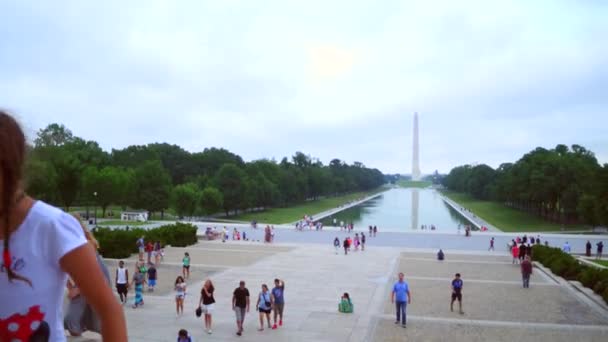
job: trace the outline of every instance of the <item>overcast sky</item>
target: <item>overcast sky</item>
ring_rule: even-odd
[[[64,123],[77,136],[98,141],[105,150],[155,142],[168,142],[196,152],[210,146],[225,147],[247,160],[288,156],[299,150],[327,162],[336,157],[351,162],[358,161],[386,172],[410,173],[411,167],[413,111],[420,112],[420,157],[422,173],[445,172],[463,163],[486,163],[494,167],[505,161],[513,161],[538,146],[553,148],[557,143],[580,144],[595,152],[601,163],[608,163],[608,1],[377,1],[286,0],[142,1],[7,1],[0,2],[0,106],[15,113],[32,138],[37,130],[53,122]]]

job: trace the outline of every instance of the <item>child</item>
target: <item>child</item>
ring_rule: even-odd
[[[192,338],[189,335],[187,331],[188,330],[182,329],[178,332],[177,342],[192,342]]]
[[[157,278],[157,271],[154,264],[150,263],[148,271],[147,269],[148,281],[148,290],[149,292],[153,292],[156,284]]]
[[[339,305],[339,312],[344,313],[353,313],[354,309],[354,307],[352,303],[348,293],[344,293],[342,297],[341,296],[341,301]]]
[[[184,252],[184,257],[182,261],[183,263],[183,267],[182,271],[183,275],[184,278],[187,279],[189,278],[190,270],[189,272],[190,264],[190,257],[188,252]]]

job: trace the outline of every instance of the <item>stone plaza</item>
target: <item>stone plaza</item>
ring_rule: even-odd
[[[224,341],[258,341],[263,339],[275,341],[452,341],[608,341],[608,313],[605,308],[591,303],[570,287],[535,267],[529,290],[522,288],[519,267],[513,264],[505,248],[491,252],[460,247],[456,244],[446,249],[446,261],[436,261],[435,249],[416,241],[439,239],[440,235],[411,235],[407,242],[391,245],[379,237],[368,239],[365,251],[351,252],[345,256],[342,249],[336,254],[331,242],[336,235],[343,239],[347,233],[322,231],[300,232],[278,231],[276,244],[246,241],[202,241],[188,248],[168,248],[163,262],[158,271],[159,279],[157,290],[152,294],[144,293],[145,306],[137,310],[125,305],[130,341],[175,341],[179,329],[187,329],[195,341],[211,340]],[[276,330],[257,331],[259,323],[255,305],[262,283],[272,287],[275,277],[285,280],[285,324]],[[408,324],[406,329],[394,324],[394,308],[390,301],[390,291],[398,273],[403,271],[412,291],[412,304],[407,306]],[[204,333],[202,318],[196,318],[194,312],[198,302],[203,281],[208,278],[214,282],[216,303],[213,319],[213,334]],[[251,309],[246,318],[243,336],[236,336],[235,316],[231,309],[232,290],[244,279],[251,294]],[[181,274],[181,260],[185,251],[191,255],[192,263],[183,317],[176,317],[173,285],[176,277]],[[464,315],[450,311],[450,283],[456,271],[461,273],[464,281],[463,300]],[[337,311],[338,302],[343,292],[349,292],[355,307],[354,314],[342,314]],[[97,341],[99,337],[91,332],[69,341]],[[444,239],[470,242],[461,236],[452,235]],[[114,271],[117,260],[107,260],[111,275]],[[134,256],[126,262],[131,270],[135,260]]]

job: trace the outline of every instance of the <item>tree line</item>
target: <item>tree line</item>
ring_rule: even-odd
[[[94,141],[88,141],[74,135],[64,125],[52,124],[38,132],[33,146],[29,146],[26,174],[26,189],[30,195],[68,209],[76,205],[96,205],[101,207],[104,217],[107,207],[113,205],[163,213],[171,207],[178,216],[208,215],[223,211],[227,215],[252,208],[262,209],[275,206],[287,206],[293,203],[350,192],[371,190],[384,184],[384,176],[379,170],[366,167],[357,161],[350,165],[339,159],[334,159],[327,165],[301,152],[297,152],[289,160],[286,156],[279,162],[266,159],[244,162],[240,156],[221,148],[207,148],[200,152],[191,153],[176,145],[161,143],[131,146],[106,152]]]
[[[507,206],[532,213],[554,222],[565,223],[584,223],[594,225],[608,225],[608,164],[600,165],[592,152],[579,145],[568,146],[561,144],[552,149],[539,147],[528,153],[514,163],[503,163],[496,169],[484,164],[459,166],[452,169],[442,182],[450,190],[467,193],[476,199],[500,201]]]

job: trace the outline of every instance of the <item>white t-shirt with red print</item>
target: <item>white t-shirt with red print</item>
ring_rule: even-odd
[[[32,281],[32,286],[23,281],[15,279],[10,283],[3,261],[0,270],[0,341],[26,341],[32,332],[36,330],[43,320],[50,326],[50,342],[65,341],[62,310],[67,276],[62,270],[59,262],[63,256],[87,242],[81,227],[74,217],[39,200],[33,205],[22,224],[10,236],[11,268],[18,274]],[[0,239],[0,256],[4,249],[3,242]]]

